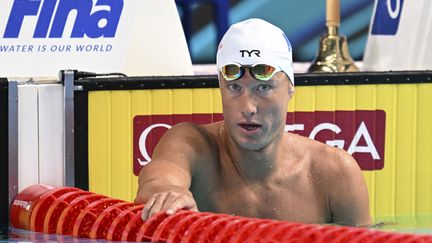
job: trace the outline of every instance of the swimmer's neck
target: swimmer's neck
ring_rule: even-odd
[[[249,150],[242,148],[236,144],[230,136],[226,134],[227,151],[230,158],[234,166],[237,170],[240,175],[243,179],[253,181],[258,180],[262,180],[271,176],[273,172],[277,170],[279,159],[280,161],[282,150],[282,144],[283,132],[281,135],[273,140],[271,143],[259,150]]]

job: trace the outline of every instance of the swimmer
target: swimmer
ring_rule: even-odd
[[[224,121],[203,125],[184,123],[177,124],[164,134],[153,153],[152,162],[142,168],[139,177],[139,188],[134,202],[146,204],[142,216],[144,220],[161,211],[171,214],[181,209],[197,211],[205,211],[243,216],[309,223],[332,224],[364,226],[371,224],[367,187],[360,169],[355,160],[345,151],[299,135],[284,131],[288,104],[294,93],[294,77],[291,45],[281,29],[263,20],[257,19],[249,19],[231,26],[219,44],[216,61],[223,109]]]

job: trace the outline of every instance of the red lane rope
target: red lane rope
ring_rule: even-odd
[[[39,232],[63,234],[71,234],[76,237],[85,238],[116,240],[164,242],[170,243],[221,242],[237,243],[244,242],[402,242],[432,242],[432,235],[386,232],[364,228],[336,226],[327,226],[315,224],[306,224],[265,219],[250,218],[205,212],[195,212],[182,210],[172,215],[159,213],[144,222],[141,218],[143,206],[119,200],[69,187],[41,187],[41,185],[35,185],[27,188],[17,195],[11,206],[11,224],[15,227]]]

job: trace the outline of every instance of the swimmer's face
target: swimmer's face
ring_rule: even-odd
[[[268,145],[277,138],[282,136],[285,127],[288,102],[292,96],[294,89],[285,73],[281,72],[276,73],[269,81],[261,81],[252,77],[249,72],[245,72],[244,76],[237,80],[228,82],[219,74],[219,83],[221,90],[224,117],[225,121],[225,125],[231,137],[241,148],[249,150],[258,150],[263,148]]]

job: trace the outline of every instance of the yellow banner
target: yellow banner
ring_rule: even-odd
[[[296,93],[288,108],[288,112],[322,112],[355,111],[382,111],[385,115],[385,125],[383,151],[383,169],[363,171],[369,190],[371,214],[376,218],[388,218],[396,221],[399,217],[416,216],[420,219],[422,215],[432,214],[432,154],[429,149],[432,144],[432,111],[430,107],[432,96],[432,84],[396,84],[350,85],[302,86],[296,87]],[[210,114],[222,114],[222,109],[220,93],[217,88],[201,88],[195,89],[126,90],[122,91],[89,91],[89,186],[91,191],[127,200],[133,200],[137,189],[137,177],[133,174],[134,145],[134,118],[138,116]],[[367,144],[364,137],[357,142],[359,147]],[[374,133],[367,127],[372,138]],[[170,124],[176,122],[171,120]]]

